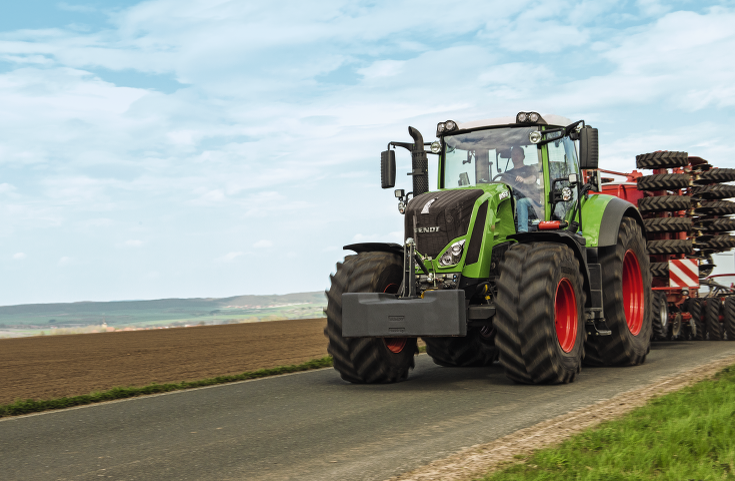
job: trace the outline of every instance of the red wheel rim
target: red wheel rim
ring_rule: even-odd
[[[624,308],[627,326],[631,333],[635,336],[639,334],[643,326],[644,310],[644,292],[642,276],[639,263],[636,255],[632,250],[628,250],[625,254],[623,265],[623,276],[622,283]]]
[[[576,343],[578,323],[577,307],[575,293],[569,280],[565,278],[558,283],[555,296],[555,327],[558,341],[562,350],[567,353],[573,349]]]
[[[400,353],[404,349],[407,342],[407,338],[383,338],[384,342],[386,346],[391,352],[396,354]],[[384,289],[384,293],[389,293],[393,294],[398,293],[399,285],[391,283]]]

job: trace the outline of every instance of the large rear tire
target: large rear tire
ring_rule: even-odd
[[[602,276],[604,313],[608,328],[612,331],[612,335],[589,339],[586,345],[585,363],[598,366],[629,365],[638,365],[643,363],[650,348],[650,341],[652,329],[652,305],[651,275],[645,240],[640,226],[631,218],[624,218],[619,228],[617,246],[599,248]]]
[[[721,306],[722,303],[718,297],[707,298],[705,309],[705,321],[708,340],[713,341],[722,341],[723,333],[722,325],[719,318]]]
[[[584,306],[586,297],[583,287],[583,279],[573,251],[564,244],[546,242],[528,243],[519,259],[508,259],[508,253],[516,249],[510,249],[501,265],[501,278],[498,284],[503,285],[503,277],[515,277],[516,283],[508,290],[498,289],[498,306],[503,306],[496,317],[499,335],[503,331],[504,343],[499,343],[500,359],[510,379],[518,380],[516,363],[522,365],[529,379],[521,382],[557,384],[573,382],[581,369],[585,335],[585,323]],[[509,355],[503,350],[509,343],[513,345]],[[519,272],[518,276],[510,276],[508,271]],[[507,363],[509,356],[513,362]]]
[[[470,329],[466,337],[427,337],[422,339],[426,344],[426,351],[436,364],[445,367],[479,367],[491,365],[498,357],[498,352],[494,342],[493,336],[486,334],[480,329]]]
[[[416,338],[342,338],[342,294],[349,292],[396,292],[402,280],[403,263],[399,256],[383,252],[365,252],[355,255],[346,257],[343,264],[337,263],[337,273],[331,277],[331,286],[327,294],[327,325],[324,331],[329,340],[328,351],[333,358],[333,365],[344,380],[354,383],[390,383],[406,380],[410,368],[414,368],[414,356],[418,351]]]

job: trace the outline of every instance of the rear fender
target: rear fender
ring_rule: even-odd
[[[629,217],[633,219],[640,225],[644,236],[646,232],[641,214],[633,204],[617,197],[601,194],[596,194],[589,197],[582,207],[582,222],[583,234],[587,242],[587,247],[605,247],[617,245],[618,232],[623,217]]]

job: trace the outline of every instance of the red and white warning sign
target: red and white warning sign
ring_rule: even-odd
[[[698,259],[676,259],[674,260],[669,260],[669,271],[670,287],[687,288],[695,288],[699,287],[699,282]]]

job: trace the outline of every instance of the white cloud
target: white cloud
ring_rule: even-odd
[[[17,252],[19,253],[16,253],[11,257],[15,260],[22,260],[26,258],[26,254],[22,252]]]
[[[230,252],[221,257],[217,258],[216,261],[219,262],[224,262],[226,263],[231,262],[237,258],[243,255],[243,252],[239,251],[235,252]]]
[[[253,244],[254,249],[255,248],[268,248],[273,246],[273,242],[269,240],[260,240]]]

